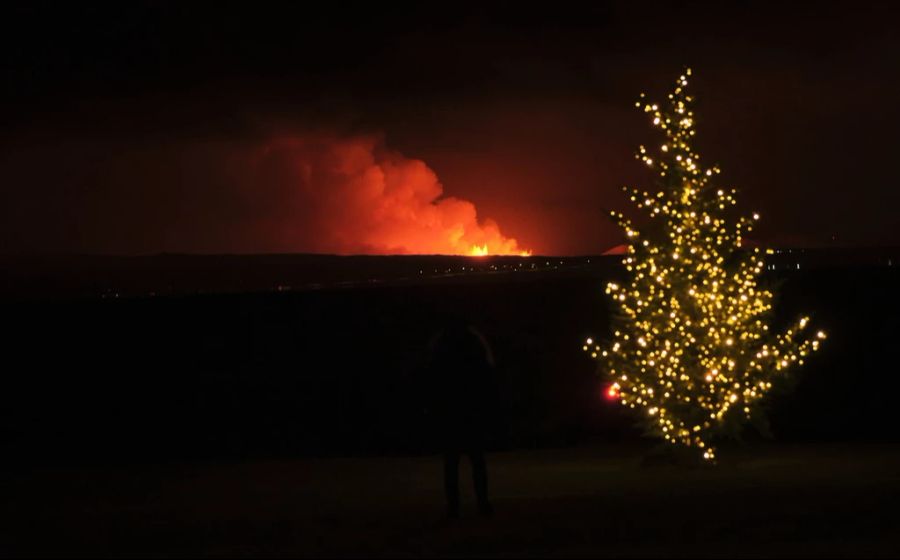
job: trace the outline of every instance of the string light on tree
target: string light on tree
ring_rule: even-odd
[[[675,445],[696,449],[704,459],[715,460],[715,450],[710,444],[717,436],[733,434],[754,415],[761,414],[760,402],[772,387],[772,381],[791,368],[801,365],[810,353],[817,350],[826,333],[806,334],[810,319],[803,317],[783,332],[774,335],[770,330],[773,292],[759,285],[759,277],[764,269],[764,251],[742,249],[742,240],[761,216],[732,218],[729,211],[736,205],[736,190],[713,186],[721,170],[716,166],[704,167],[691,142],[695,134],[691,95],[687,95],[689,68],[677,81],[665,105],[645,102],[643,93],[636,106],[648,114],[654,127],[660,129],[664,137],[656,155],[641,145],[636,157],[658,174],[658,192],[625,189],[632,202],[650,218],[643,232],[620,212],[612,212],[612,218],[623,228],[629,245],[623,263],[629,276],[628,284],[607,283],[606,290],[622,313],[615,321],[613,337],[605,346],[588,339],[582,348],[604,364],[613,384],[607,390],[625,406],[641,412],[641,422],[648,433]]]

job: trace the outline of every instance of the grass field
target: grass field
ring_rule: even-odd
[[[497,513],[490,519],[476,515],[469,485],[465,484],[463,519],[452,521],[442,519],[441,471],[437,457],[337,459],[106,469],[48,470],[4,474],[2,539],[5,555],[130,556],[210,555],[215,556],[484,556],[604,556],[621,557],[898,556],[900,551],[900,446],[871,444],[825,445],[768,444],[723,451],[726,460],[716,469],[642,465],[646,447],[598,445],[568,449],[496,453],[489,458],[491,492]]]

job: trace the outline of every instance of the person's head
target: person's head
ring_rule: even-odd
[[[471,323],[463,314],[450,311],[444,311],[439,317],[439,325],[442,330],[449,334],[458,334],[468,332]]]

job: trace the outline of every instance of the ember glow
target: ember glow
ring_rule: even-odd
[[[468,254],[469,256],[480,257],[487,256],[493,254],[499,254],[504,255],[515,254],[517,253],[492,253],[487,244],[480,245],[482,246],[475,245],[471,248]],[[528,257],[532,255],[532,253],[529,249],[518,253],[519,256]]]
[[[421,160],[411,159],[386,148],[378,138],[363,136],[345,138],[314,136],[294,136],[273,141],[258,153],[253,164],[259,185],[277,184],[288,205],[285,209],[299,223],[293,224],[279,218],[272,225],[280,229],[272,235],[295,236],[295,250],[344,254],[444,254],[474,256],[499,255],[530,256],[531,252],[519,246],[516,239],[505,236],[493,219],[478,219],[475,205],[469,201],[446,195],[434,171]]]
[[[470,253],[471,256],[485,256],[489,254],[489,250],[486,245],[478,246],[476,245],[471,248]]]

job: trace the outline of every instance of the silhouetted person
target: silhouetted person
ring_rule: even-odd
[[[497,412],[497,394],[492,353],[484,337],[473,327],[462,319],[454,318],[447,321],[445,327],[433,337],[430,344],[431,406],[436,434],[442,450],[444,462],[444,481],[448,516],[454,518],[459,516],[459,487],[458,474],[460,457],[465,453],[471,460],[474,488],[481,514],[489,515],[494,511],[488,499],[488,487],[485,451]]]

